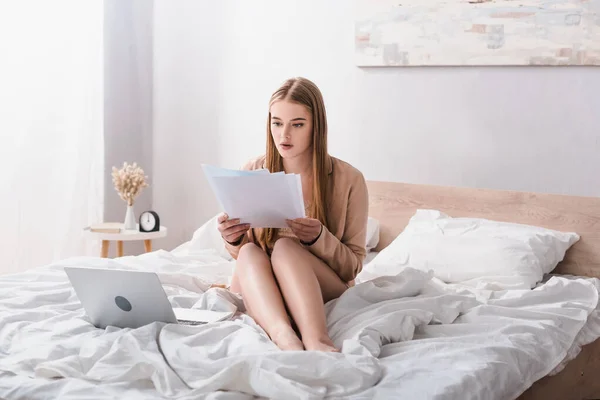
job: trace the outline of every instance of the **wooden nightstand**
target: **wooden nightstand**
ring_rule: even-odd
[[[91,239],[102,240],[101,257],[106,259],[108,256],[110,241],[117,241],[117,257],[123,257],[123,242],[128,241],[139,241],[143,240],[146,253],[152,251],[152,240],[165,237],[167,236],[167,227],[161,226],[159,231],[155,232],[141,232],[138,230],[128,230],[118,233],[114,233],[92,232],[87,228],[83,230],[84,236]]]

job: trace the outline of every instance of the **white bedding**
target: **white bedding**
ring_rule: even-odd
[[[336,345],[342,347],[342,354],[279,351],[251,319],[241,313],[235,320],[194,327],[156,323],[135,330],[115,329],[99,330],[90,325],[62,269],[66,265],[153,270],[159,273],[173,306],[218,309],[244,308],[239,298],[222,289],[208,289],[208,283],[226,283],[234,265],[214,252],[174,253],[158,252],[112,260],[93,258],[75,258],[17,275],[0,277],[0,399],[167,399],[230,399],[259,397],[316,399],[335,398],[486,399],[513,399],[535,381],[550,372],[557,372],[585,344],[600,336],[598,280],[554,277],[534,290],[515,290],[500,292],[480,291],[443,284],[426,273],[408,268],[393,277],[382,277],[358,285],[326,306],[329,330]]]

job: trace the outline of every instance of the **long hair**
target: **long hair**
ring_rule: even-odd
[[[272,95],[269,104],[269,110],[267,122],[266,158],[265,162],[266,168],[271,172],[278,172],[283,171],[283,160],[277,149],[271,133],[271,118],[270,107],[274,102],[284,100],[294,102],[306,107],[312,115],[312,125],[313,129],[312,140],[312,163],[313,183],[312,200],[306,216],[319,220],[326,227],[326,214],[328,173],[327,128],[326,112],[322,95],[319,89],[314,83],[307,79],[299,77],[286,80]],[[277,229],[268,228],[263,230],[259,235],[260,241],[267,249],[271,247],[277,235]]]

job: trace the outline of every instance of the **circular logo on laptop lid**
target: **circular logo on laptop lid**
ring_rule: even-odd
[[[132,307],[131,303],[125,298],[121,296],[116,296],[115,298],[115,302],[117,306],[118,307],[122,310],[127,312],[130,311],[131,311]]]

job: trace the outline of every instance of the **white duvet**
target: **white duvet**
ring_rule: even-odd
[[[244,307],[239,298],[222,289],[209,288],[209,283],[227,282],[234,264],[209,251],[187,255],[158,251],[153,253],[113,260],[93,258],[76,258],[20,274],[0,278],[0,399],[25,399],[229,399],[261,397],[280,399],[310,399],[333,398],[356,399],[513,399],[543,375],[559,371],[581,346],[600,336],[598,309],[598,280],[553,277],[534,290],[485,292],[445,285],[426,273],[408,268],[391,277],[381,277],[359,284],[326,306],[329,330],[336,345],[342,348],[342,354],[280,351],[248,316],[240,313],[234,320],[199,326],[186,326],[156,323],[137,329],[96,329],[88,321],[62,269],[66,265],[152,270],[159,273],[170,300],[174,306],[227,310]]]

